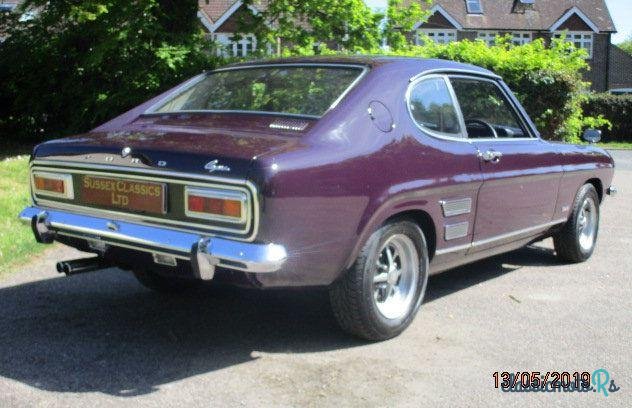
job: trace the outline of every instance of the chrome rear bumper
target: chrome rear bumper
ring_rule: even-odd
[[[24,209],[19,216],[22,221],[30,223],[38,242],[51,243],[57,235],[61,235],[84,239],[90,243],[123,247],[150,253],[169,256],[190,261],[196,274],[202,279],[209,280],[213,278],[216,267],[232,269],[253,273],[271,273],[279,270],[287,259],[287,252],[283,246],[274,244],[260,244],[243,242],[217,237],[209,237],[193,232],[178,231],[166,228],[77,214],[63,211],[32,206]]]

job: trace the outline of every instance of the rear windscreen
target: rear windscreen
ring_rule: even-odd
[[[157,108],[154,112],[161,113],[191,111],[237,111],[294,114],[319,117],[323,115],[344,93],[363,72],[362,67],[310,66],[286,66],[280,65],[232,69],[212,72],[188,88],[174,96]]]

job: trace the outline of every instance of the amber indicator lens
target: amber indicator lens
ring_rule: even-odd
[[[41,176],[34,176],[34,180],[36,189],[41,191],[45,191],[52,192],[60,194],[65,194],[65,184],[64,180],[58,179],[48,178]]]
[[[237,218],[242,218],[242,205],[241,201],[236,200],[216,198],[193,195],[189,195],[187,204],[189,212],[201,213],[226,217]]]

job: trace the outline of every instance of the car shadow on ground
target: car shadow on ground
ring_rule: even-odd
[[[56,278],[0,289],[0,375],[40,389],[56,392],[98,392],[119,396],[133,396],[151,393],[164,384],[254,360],[258,353],[292,353],[315,352],[359,346],[365,343],[345,335],[338,329],[328,303],[327,292],[323,290],[279,291],[258,291],[230,288],[201,288],[184,297],[166,297],[142,289],[129,274],[116,269],[67,278]],[[521,266],[558,264],[551,252],[541,248],[530,247],[431,277],[428,289],[427,303],[510,272]]]

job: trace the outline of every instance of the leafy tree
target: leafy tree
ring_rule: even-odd
[[[276,47],[277,41],[282,40],[284,48],[291,50],[298,50],[312,47],[320,43],[326,44],[336,42],[348,50],[358,50],[375,49],[379,47],[380,32],[378,27],[381,16],[373,13],[363,0],[270,0],[266,2],[265,7],[261,7],[258,0],[244,0],[244,12],[239,20],[239,33],[252,33],[257,37],[258,43]]]
[[[631,37],[619,44],[616,45],[627,53],[631,55],[632,55],[632,37]]]
[[[410,45],[410,41],[406,38],[405,34],[411,32],[416,24],[424,21],[430,16],[429,12],[429,8],[423,9],[420,2],[413,2],[407,6],[403,5],[402,0],[389,0],[388,5],[383,35],[390,49],[395,50],[401,49]],[[423,0],[428,7],[432,2],[432,0]]]
[[[33,20],[19,22],[19,14],[2,15],[0,31],[9,35],[0,46],[0,76],[4,79],[0,83],[0,137],[45,138],[84,131],[141,102],[171,85],[204,69],[213,68],[217,61],[204,51],[207,42],[203,40],[196,14],[198,2],[194,0],[27,0],[22,7],[27,8],[37,7],[39,11]]]
[[[269,0],[263,7],[258,0],[244,0],[244,12],[240,15],[238,26],[239,33],[252,33],[257,37],[258,43],[263,44],[262,50],[278,47],[278,42],[282,41],[284,53],[295,54],[311,53],[314,48],[323,45],[322,49],[336,45],[349,52],[375,52],[379,50],[384,38],[392,49],[399,49],[409,45],[405,33],[410,32],[415,24],[426,19],[430,13],[423,9],[418,1],[405,6],[402,0],[389,0],[386,12],[374,12],[361,0]],[[432,0],[422,0],[429,5]]]

